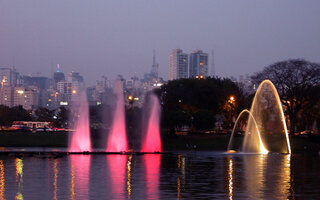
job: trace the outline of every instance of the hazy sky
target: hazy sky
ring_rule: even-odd
[[[61,64],[63,72],[79,71],[84,76],[87,83],[91,84],[103,74],[112,80],[117,74],[123,74],[127,79],[135,73],[140,77],[146,72],[150,71],[152,60],[152,50],[155,49],[161,77],[168,78],[168,56],[174,48],[180,48],[189,53],[195,49],[201,49],[209,53],[214,49],[216,73],[219,76],[234,76],[251,74],[274,62],[291,58],[303,58],[315,62],[320,62],[320,1],[280,0],[251,1],[205,0],[93,0],[47,0],[0,0],[0,67],[6,67],[14,64],[21,74],[40,73],[49,77],[51,70],[51,65],[55,67],[57,63]]]

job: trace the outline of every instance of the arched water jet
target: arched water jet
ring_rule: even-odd
[[[254,97],[250,112],[253,117],[249,118],[243,145],[242,151],[247,152],[260,152],[257,143],[261,140],[263,145],[270,151],[284,153],[291,153],[291,150],[289,141],[288,134],[283,111],[281,102],[277,91],[273,83],[269,80],[262,81],[257,90]]]
[[[268,152],[268,151],[265,147],[262,141],[260,132],[257,124],[253,116],[249,110],[245,109],[238,115],[238,116],[235,122],[232,132],[230,140],[228,146],[228,152],[234,151],[236,149],[232,149],[232,147],[234,135],[235,130],[239,120],[245,112],[249,114],[249,118],[251,117],[255,125],[256,129],[258,133],[259,145],[260,153],[263,154],[267,154]]]

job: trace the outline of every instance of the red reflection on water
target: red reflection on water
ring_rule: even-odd
[[[128,150],[127,143],[126,131],[125,122],[124,98],[123,95],[123,83],[119,80],[118,79],[115,83],[115,87],[114,88],[117,95],[117,100],[116,107],[113,118],[113,122],[110,134],[109,133],[107,148],[106,147],[106,152],[117,152],[126,151]]]
[[[69,150],[69,152],[76,152],[91,151],[91,142],[90,135],[89,110],[86,92],[82,92],[81,96],[80,97],[80,103],[77,112],[79,116],[77,120],[75,128],[76,130],[72,135],[71,142]]]
[[[160,173],[161,155],[157,154],[146,154],[144,156],[146,171],[146,187],[147,199],[159,199],[159,189]]]
[[[70,185],[71,199],[89,199],[89,185],[90,171],[90,167],[91,155],[70,155],[71,163],[71,183]]]
[[[126,176],[126,168],[128,156],[124,155],[109,155],[107,156],[107,160],[110,176],[110,183],[112,190],[112,197],[115,198],[120,198],[120,196],[124,197],[123,196],[125,192]]]
[[[160,115],[160,106],[158,98],[153,94],[151,95],[150,96],[150,101],[152,105],[151,113],[150,116],[145,140],[141,151],[144,152],[161,152],[161,147],[160,128],[159,123],[161,122],[159,121]]]

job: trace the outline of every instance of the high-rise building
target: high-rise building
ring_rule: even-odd
[[[52,80],[46,77],[36,76],[22,76],[22,78],[23,86],[27,88],[30,87],[34,87],[38,89],[39,93],[39,106],[42,107],[48,107],[48,97],[49,95],[48,90],[51,88],[52,84]]]
[[[22,76],[22,81],[24,86],[28,87],[31,86],[35,86],[40,89],[42,90],[46,90],[50,88],[51,82],[52,80],[46,77],[34,76]]]
[[[13,105],[13,93],[14,87],[8,86],[1,86],[0,91],[0,104],[3,105],[10,107],[14,106]]]
[[[83,77],[77,72],[72,72],[67,76],[66,80],[59,81],[57,84],[56,89],[57,96],[56,101],[59,101],[58,105],[70,105],[70,103],[74,102],[78,102],[81,92],[85,90],[85,86]]]
[[[174,49],[172,53],[169,56],[169,80],[179,79],[184,78],[188,78],[188,54],[184,53],[183,52],[181,49]]]
[[[39,92],[37,88],[35,87],[31,87],[27,88],[23,87],[15,87],[13,93],[13,106],[22,106],[24,109],[29,110],[37,108],[39,105]]]
[[[111,83],[106,76],[101,76],[99,80],[96,81],[96,90],[99,91],[103,91],[107,88],[110,88],[111,87]]]
[[[1,86],[16,86],[19,77],[19,73],[17,73],[15,67],[11,67],[13,68],[0,68],[0,76]]]
[[[53,88],[56,89],[57,89],[57,86],[58,82],[63,81],[65,80],[65,76],[63,72],[60,71],[60,66],[58,63],[57,67],[57,71],[55,73],[54,71],[53,78]]]
[[[195,50],[194,52],[190,54],[189,74],[189,77],[191,78],[198,77],[196,76],[206,78],[208,75],[208,53],[204,53],[203,51],[199,50]]]

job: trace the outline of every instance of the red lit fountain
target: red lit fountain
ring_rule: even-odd
[[[91,152],[91,148],[90,131],[89,126],[90,128],[89,117],[89,111],[88,105],[87,96],[85,91],[83,91],[80,96],[80,100],[78,105],[74,105],[74,108],[76,112],[75,121],[76,119],[75,130],[71,136],[71,142],[69,146],[69,152]]]
[[[123,95],[123,83],[118,78],[115,83],[114,87],[114,91],[117,96],[116,106],[114,114],[112,127],[108,137],[108,141],[107,145],[106,152],[125,152],[128,150],[127,141],[125,122],[124,98]]]
[[[149,102],[151,106],[151,111],[148,123],[146,134],[141,151],[142,152],[161,152],[161,147],[160,128],[160,119],[159,121],[160,115],[160,106],[158,98],[153,94],[152,93],[149,97]]]

